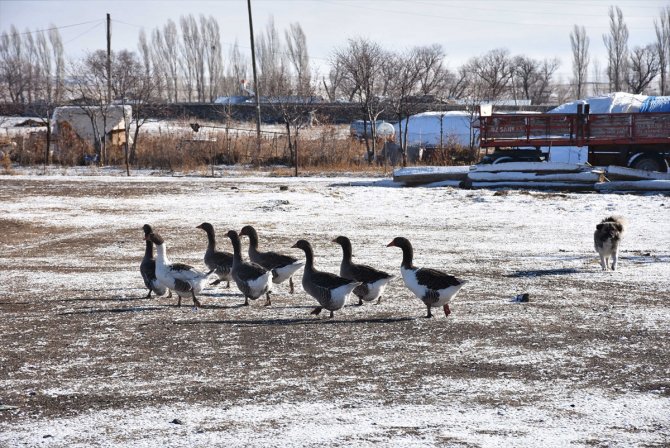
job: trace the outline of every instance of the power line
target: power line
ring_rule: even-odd
[[[20,35],[25,35],[37,33],[46,31],[57,30],[68,28],[85,25],[97,22],[98,24],[102,23],[102,20],[98,19],[100,20],[93,20],[85,22],[75,24],[59,26],[43,29],[18,33]]]

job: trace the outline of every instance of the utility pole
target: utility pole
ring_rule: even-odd
[[[257,77],[257,68],[255,54],[255,50],[251,4],[251,0],[247,0],[248,7],[249,25],[251,46],[252,62],[256,108],[257,139],[257,150],[255,160],[256,165],[260,165],[261,143],[261,118],[260,99],[260,95]]]
[[[106,62],[107,80],[107,104],[111,104],[111,16],[108,12],[106,16],[107,26],[107,58]]]

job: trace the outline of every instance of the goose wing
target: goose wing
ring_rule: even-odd
[[[356,264],[351,264],[351,272],[355,280],[360,281],[367,283],[373,283],[379,280],[390,278],[393,276],[385,272],[376,269],[370,266],[366,265]]]
[[[426,268],[421,268],[416,271],[416,279],[419,284],[433,290],[439,290],[454,286],[457,286],[463,283],[461,280],[456,277],[434,269]]]
[[[253,280],[259,278],[268,271],[261,266],[255,263],[244,263],[239,265],[237,271],[237,276],[241,279],[245,281]]]
[[[317,271],[312,274],[312,282],[317,286],[322,288],[326,288],[331,290],[354,282],[331,273]]]

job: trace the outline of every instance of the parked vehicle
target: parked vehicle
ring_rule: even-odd
[[[494,162],[506,156],[503,161],[518,161],[517,157],[524,154],[523,149],[541,152],[546,155],[550,151],[565,147],[588,147],[588,163],[597,166],[615,165],[651,171],[667,172],[670,161],[670,112],[589,114],[589,109],[588,105],[578,108],[577,114],[480,114],[480,148],[495,148],[490,158]]]

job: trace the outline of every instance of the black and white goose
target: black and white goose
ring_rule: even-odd
[[[271,251],[264,252],[258,251],[258,236],[254,227],[247,225],[242,228],[239,235],[249,237],[249,248],[248,253],[250,261],[260,265],[272,273],[272,281],[276,284],[289,280],[290,293],[294,294],[294,284],[292,278],[293,274],[304,265],[304,262],[294,257]]]
[[[180,263],[171,263],[167,256],[164,240],[159,234],[152,232],[144,239],[153,242],[156,246],[156,276],[159,282],[176,292],[179,298],[177,306],[181,306],[182,296],[190,295],[196,307],[200,307],[201,304],[195,295],[205,287],[208,274],[202,272],[197,270],[192,266]]]
[[[230,282],[232,279],[232,274],[233,254],[229,252],[219,251],[216,248],[216,240],[214,228],[210,223],[205,222],[195,227],[207,232],[208,243],[206,251],[204,255],[204,262],[210,271],[216,274],[218,279],[211,283],[211,285],[218,285],[220,282],[226,280],[228,289],[230,286]]]
[[[403,258],[401,265],[401,272],[405,285],[419,298],[423,301],[427,308],[427,318],[432,317],[431,308],[442,306],[446,317],[450,314],[449,303],[457,294],[462,287],[466,282],[455,277],[434,269],[426,268],[418,268],[413,265],[413,249],[411,243],[405,238],[401,237],[397,237],[386,246],[402,248]]]
[[[332,241],[338,244],[342,247],[343,253],[343,258],[340,267],[340,276],[344,278],[361,282],[363,283],[352,291],[359,299],[358,305],[362,305],[364,301],[372,301],[376,299],[380,302],[384,290],[386,286],[394,277],[394,276],[367,265],[352,263],[352,246],[349,238],[343,236],[339,236]]]
[[[153,252],[153,242],[149,240],[146,240],[147,235],[153,232],[152,227],[146,223],[143,227],[145,238],[145,253],[140,266],[140,271],[145,285],[149,291],[145,298],[150,298],[152,293],[160,297],[169,291],[166,286],[160,283],[156,277],[156,261]]]
[[[303,288],[306,292],[317,300],[320,306],[315,308],[312,314],[319,314],[324,308],[330,312],[330,317],[334,317],[334,311],[341,309],[350,293],[357,287],[361,285],[361,282],[349,280],[331,273],[319,271],[314,268],[314,259],[312,247],[308,241],[304,240],[300,240],[292,247],[301,249],[305,252],[306,260],[302,281]]]
[[[272,273],[260,265],[252,262],[247,262],[243,261],[241,251],[241,242],[238,234],[235,230],[231,230],[226,234],[231,240],[234,252],[232,271],[232,276],[238,288],[245,295],[245,301],[244,305],[249,305],[248,299],[255,300],[266,293],[266,306],[271,304],[270,296],[272,281]]]

